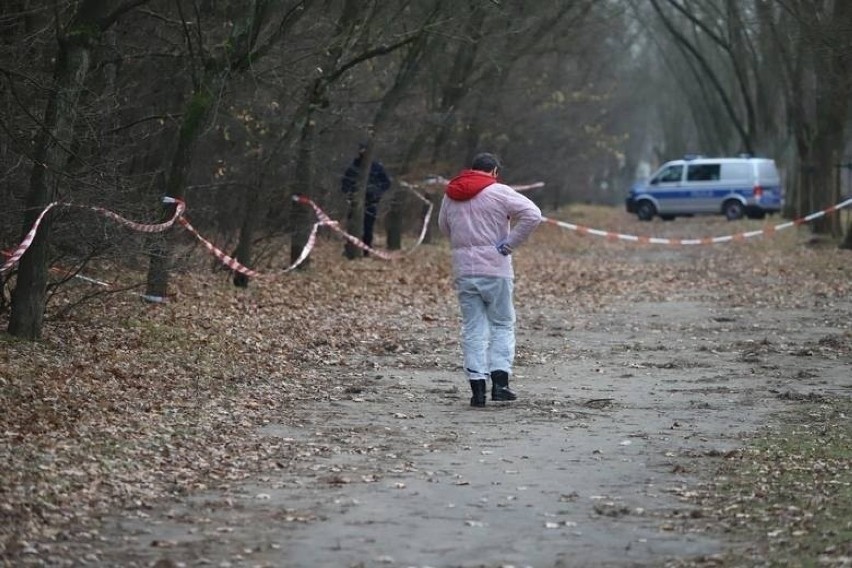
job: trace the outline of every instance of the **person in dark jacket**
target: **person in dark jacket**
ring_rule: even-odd
[[[368,246],[372,247],[374,226],[377,216],[379,203],[383,194],[391,187],[391,180],[382,164],[377,161],[372,161],[367,181],[362,241]],[[363,143],[359,148],[358,154],[346,169],[341,181],[341,189],[351,203],[358,189],[357,185],[359,173],[361,168],[366,147]]]

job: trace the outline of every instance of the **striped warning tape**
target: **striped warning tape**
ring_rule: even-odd
[[[535,182],[535,183],[523,185],[515,185],[509,186],[516,191],[520,192],[538,188],[544,187],[545,183],[543,182]]]
[[[22,241],[14,250],[4,264],[0,268],[0,274],[10,270],[20,259],[31,245],[44,218],[49,211],[55,207],[81,208],[93,210],[126,226],[138,231],[150,233],[161,232],[171,227],[174,223],[183,213],[186,207],[182,200],[169,197],[164,197],[162,201],[168,204],[176,204],[172,217],[165,222],[153,224],[144,224],[130,220],[104,208],[96,206],[84,206],[70,203],[52,202],[43,209]]]
[[[111,288],[112,286],[110,283],[95,279],[60,267],[55,266],[50,268],[50,271],[56,274],[69,278],[75,278],[94,285],[106,288]]]
[[[243,265],[217,247],[199,233],[183,215],[186,208],[184,201],[164,196],[163,203],[177,203],[173,216],[165,222],[156,224],[144,224],[129,220],[107,209],[96,206],[83,206],[58,202],[51,203],[41,212],[23,240],[13,251],[3,251],[6,260],[0,269],[0,273],[10,270],[30,247],[45,216],[53,207],[79,207],[91,209],[102,215],[138,231],[151,233],[164,231],[177,222],[197,239],[221,262],[230,269],[253,278],[269,277]],[[373,253],[376,257],[389,260],[411,252],[423,242],[433,207],[433,203],[409,187],[414,194],[428,205],[422,229],[416,243],[409,249],[403,253],[392,254],[367,246],[363,241],[341,229],[339,223],[329,216],[311,200],[304,196],[293,196],[294,201],[310,206],[317,216],[318,222],[313,224],[307,242],[300,255],[291,265],[285,268],[283,272],[292,271],[305,261],[315,245],[319,227],[329,227],[357,246]],[[100,286],[110,286],[107,283],[84,276],[76,274],[72,276]],[[69,275],[66,270],[62,274]]]
[[[70,271],[66,269],[54,266],[50,268],[50,271],[59,275],[71,278],[79,279],[97,286],[106,287],[111,287],[112,285],[106,282],[91,278],[81,274]],[[11,250],[0,250],[0,255],[9,258],[13,255]]]
[[[371,253],[377,257],[386,260],[391,260],[399,257],[408,254],[421,244],[424,238],[432,212],[433,206],[431,202],[413,189],[409,188],[416,195],[428,205],[420,234],[414,245],[404,252],[396,253],[391,253],[370,247],[361,240],[342,229],[339,222],[333,219],[312,200],[306,196],[300,195],[294,195],[292,199],[296,202],[312,208],[318,220],[313,225],[305,246],[303,248],[299,257],[282,272],[292,271],[304,262],[310,254],[316,243],[317,234],[320,227],[327,227],[338,233],[356,246]],[[232,270],[253,278],[265,278],[271,276],[256,271],[245,266],[232,257],[225,253],[206,239],[187,221],[185,217],[181,217],[177,222],[197,238],[223,265]]]
[[[357,247],[370,252],[379,258],[386,260],[392,260],[392,255],[381,250],[375,249],[369,246],[361,240],[343,230],[338,222],[333,220],[312,200],[306,196],[302,195],[294,195],[293,200],[301,204],[311,207],[320,221],[342,236]]]
[[[269,277],[244,265],[218,248],[200,234],[183,215],[187,205],[181,200],[164,196],[163,202],[176,204],[173,216],[165,222],[154,224],[145,224],[132,221],[101,207],[85,206],[56,202],[49,204],[39,215],[20,245],[11,252],[4,250],[1,254],[8,258],[0,269],[0,274],[9,270],[16,264],[30,246],[43,219],[49,210],[55,207],[79,207],[91,209],[103,215],[138,231],[151,233],[164,231],[177,222],[200,241],[219,261],[232,270],[254,278]],[[758,236],[768,236],[787,228],[804,224],[852,205],[852,197],[833,206],[794,220],[765,228],[731,235],[693,239],[679,239],[631,235],[592,228],[544,217],[545,222],[580,233],[618,240],[647,244],[686,245],[716,244],[743,240]],[[309,255],[315,245],[319,228],[324,226],[330,228],[360,248],[369,251],[377,257],[388,261],[408,254],[420,245],[425,237],[433,207],[432,202],[414,189],[410,184],[403,184],[428,206],[419,237],[413,246],[404,252],[390,253],[372,248],[361,240],[345,231],[310,198],[300,195],[293,196],[294,201],[311,207],[319,220],[313,225],[307,241],[299,257],[282,272],[289,272],[298,267]],[[73,276],[97,285],[110,287],[108,283],[77,274]],[[528,186],[515,186],[521,190],[542,187],[543,183],[539,182]]]
[[[386,260],[392,260],[409,254],[415,250],[423,241],[427,232],[431,216],[433,212],[433,205],[431,201],[418,192],[409,184],[403,182],[402,185],[416,196],[427,205],[427,209],[424,218],[419,236],[413,245],[404,251],[390,253],[371,247],[358,238],[342,229],[339,223],[333,220],[312,200],[305,196],[297,195],[292,198],[298,202],[312,208],[319,219],[345,239],[357,247],[370,253],[379,258]]]
[[[182,216],[178,221],[182,226],[199,240],[205,247],[209,251],[224,265],[232,270],[253,278],[267,278],[271,275],[261,273],[247,267],[232,257],[225,253],[206,239]],[[289,266],[282,271],[288,272],[293,270],[299,266],[308,256],[314,247],[318,230],[322,226],[327,226],[336,225],[336,221],[328,220],[321,220],[313,225],[306,244],[298,258]]]
[[[548,218],[542,218],[545,222],[586,235],[600,236],[612,240],[620,240],[644,244],[683,245],[703,245],[736,242],[759,236],[770,236],[779,231],[804,224],[852,205],[852,198],[851,198],[825,209],[794,220],[772,226],[768,226],[758,230],[743,232],[735,234],[715,237],[693,238],[683,239],[642,236],[612,232],[588,227]]]

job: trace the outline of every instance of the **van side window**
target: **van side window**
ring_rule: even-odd
[[[720,164],[694,164],[687,167],[687,181],[716,181],[720,179]]]
[[[735,181],[749,183],[752,179],[752,166],[748,163],[726,163],[723,167],[723,176],[726,181]]]
[[[677,182],[682,179],[683,165],[671,165],[658,174],[650,183],[653,184],[664,182]]]

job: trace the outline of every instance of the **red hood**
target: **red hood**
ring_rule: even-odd
[[[450,181],[446,189],[446,195],[450,198],[457,201],[465,201],[472,198],[485,188],[497,182],[495,178],[486,172],[468,169],[463,171]]]

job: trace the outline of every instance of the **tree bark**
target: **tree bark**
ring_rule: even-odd
[[[357,0],[346,0],[337,23],[337,31],[331,39],[323,63],[318,66],[320,74],[307,88],[304,106],[304,124],[296,166],[297,178],[297,191],[308,196],[313,187],[313,147],[315,135],[314,110],[328,105],[327,95],[329,87],[351,69],[364,62],[376,57],[389,54],[416,40],[417,36],[412,35],[392,44],[369,45],[342,63],[345,47],[355,39],[368,31],[366,24],[371,18],[360,19],[362,3]],[[291,258],[296,259],[301,253],[306,243],[310,227],[306,217],[297,211],[295,207],[291,216],[294,223],[301,223],[292,227]],[[347,232],[359,236],[363,220],[365,192],[357,192],[352,198],[347,225]],[[357,187],[365,188],[371,164],[372,144],[371,140],[362,159],[363,166],[360,171]],[[357,257],[357,247],[347,241],[344,251],[349,259]],[[370,132],[368,139],[372,140],[374,133]],[[310,144],[311,148],[304,148],[304,144]]]
[[[840,246],[841,249],[852,250],[852,220],[850,220],[847,225],[845,236]]]
[[[110,14],[111,0],[86,0],[80,6],[71,24],[60,40],[54,72],[55,88],[48,100],[41,129],[37,137],[34,160],[26,202],[27,207],[22,234],[26,234],[41,212],[59,193],[59,187],[68,162],[78,111],[78,101],[91,65],[91,50],[100,33],[103,19]],[[8,330],[11,335],[29,339],[41,338],[47,291],[48,249],[51,218],[48,214],[18,267],[16,286],[12,295],[12,303]]]
[[[815,59],[817,75],[816,96],[816,134],[813,144],[813,153],[815,160],[814,199],[817,209],[824,209],[836,203],[836,175],[840,174],[837,167],[843,155],[846,123],[848,117],[849,99],[852,94],[852,44],[847,36],[852,26],[852,4],[838,0],[835,4],[824,34],[831,42],[825,54],[817,52]],[[842,233],[839,215],[826,215],[813,222],[813,231],[818,234],[830,234],[838,238]]]
[[[478,2],[469,1],[466,6],[467,13],[463,32],[467,40],[458,42],[458,48],[454,55],[453,63],[442,90],[439,113],[443,117],[435,136],[432,150],[431,163],[436,164],[442,157],[451,134],[459,104],[467,94],[470,87],[469,82],[476,59],[477,53],[482,36],[482,26],[485,19],[486,11]]]
[[[249,266],[252,258],[253,240],[253,236],[257,225],[257,221],[259,213],[258,208],[262,191],[262,182],[258,181],[249,188],[246,193],[244,203],[246,211],[240,229],[237,245],[234,252],[234,258],[244,266]],[[249,283],[249,276],[239,272],[234,272],[233,277],[233,284],[238,287],[247,287]]]
[[[185,197],[186,178],[192,161],[193,150],[200,134],[207,123],[214,101],[212,94],[207,85],[203,84],[193,95],[185,107],[176,151],[172,159],[166,184],[166,195],[180,200]],[[166,297],[170,278],[172,249],[169,231],[161,234],[152,235],[149,241],[149,252],[150,258],[145,295],[152,300],[160,300]],[[175,204],[165,204],[164,209],[164,218],[170,218],[174,211]]]
[[[296,1],[283,15],[275,33],[262,45],[258,45],[260,29],[275,3],[271,0],[258,0],[247,7],[244,19],[234,26],[223,53],[217,59],[203,52],[203,46],[196,44],[191,35],[187,33],[187,43],[191,53],[198,48],[202,60],[194,62],[203,69],[196,81],[193,94],[185,107],[176,150],[171,162],[167,184],[167,195],[176,198],[184,198],[187,175],[193,159],[193,151],[212,113],[215,103],[214,93],[219,93],[232,76],[244,73],[261,57],[269,53],[272,47],[305,12],[305,8],[312,3],[308,0]],[[167,295],[172,259],[172,246],[168,234],[153,236],[149,242],[150,261],[147,279],[146,296],[153,300],[160,300]],[[174,205],[166,205],[164,215],[172,216]],[[250,248],[243,253],[245,262],[250,254]],[[250,235],[244,242],[250,242]]]
[[[400,103],[405,92],[416,76],[418,67],[427,49],[428,39],[426,28],[440,11],[440,3],[438,3],[431,15],[427,17],[417,36],[417,40],[410,44],[400,63],[393,85],[385,94],[373,119],[373,124],[369,131],[374,135],[384,130],[393,113]],[[387,237],[387,248],[391,250],[400,250],[402,243],[402,195],[398,182],[391,190],[388,197],[390,204],[386,227]],[[366,195],[366,180],[362,189]]]
[[[313,113],[309,111],[301,130],[295,168],[295,193],[307,196],[311,196],[314,183],[314,148],[316,133],[316,125],[313,118]],[[293,204],[290,211],[291,240],[290,257],[291,264],[299,258],[307,243],[310,233],[310,211],[302,204]],[[299,266],[300,270],[306,269],[310,263],[309,257]]]

